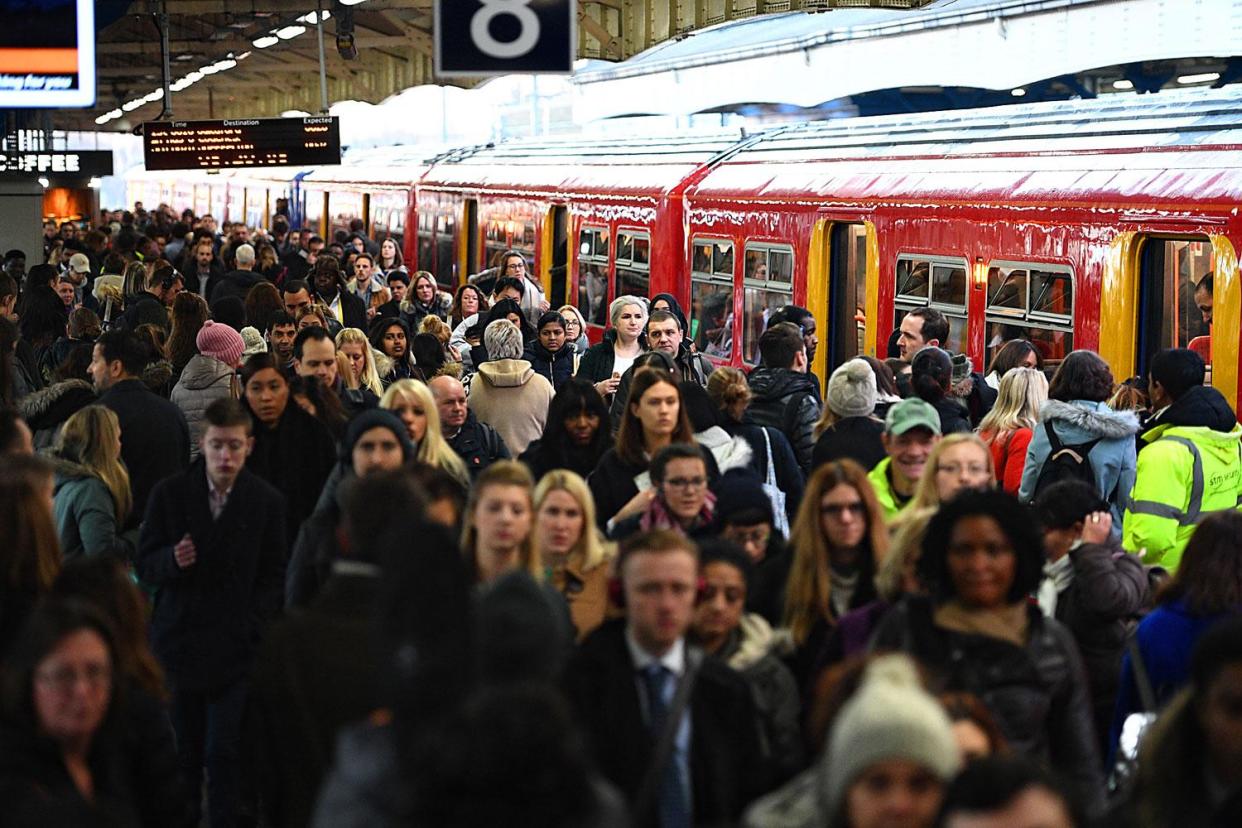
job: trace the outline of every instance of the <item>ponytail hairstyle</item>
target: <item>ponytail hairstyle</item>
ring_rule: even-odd
[[[744,373],[736,368],[723,366],[718,368],[708,376],[706,390],[709,397],[719,410],[734,422],[740,422],[753,396]]]
[[[911,363],[911,385],[914,395],[934,405],[947,396],[951,385],[952,373],[952,362],[948,352],[936,347],[927,347],[917,353]]]

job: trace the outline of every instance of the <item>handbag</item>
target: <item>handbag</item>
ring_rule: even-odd
[[[1134,778],[1137,770],[1140,746],[1143,738],[1158,717],[1156,699],[1136,637],[1132,635],[1127,648],[1141,706],[1139,711],[1129,714],[1124,720],[1116,749],[1116,756],[1109,776],[1108,787],[1111,794],[1126,791]]]
[[[762,485],[763,491],[770,501],[773,509],[773,527],[782,534],[785,539],[789,537],[790,527],[786,507],[786,494],[777,486],[774,468],[773,456],[767,427],[761,427],[764,437],[767,461],[765,481]]]

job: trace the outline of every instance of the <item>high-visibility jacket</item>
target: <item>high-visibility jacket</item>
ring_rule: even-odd
[[[1212,512],[1236,509],[1242,504],[1242,425],[1235,425],[1231,431],[1223,432],[1204,427],[1170,425],[1152,429],[1141,437],[1148,443],[1138,454],[1136,479],[1124,517],[1123,546],[1129,551],[1142,554],[1145,563],[1159,565],[1173,572],[1179,564],[1183,550],[1198,523]]]
[[[886,522],[890,522],[904,508],[904,504],[899,504],[888,475],[888,471],[892,462],[891,457],[885,457],[868,473],[868,479],[874,490]]]

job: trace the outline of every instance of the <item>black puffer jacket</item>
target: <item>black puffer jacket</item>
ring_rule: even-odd
[[[555,390],[559,391],[564,382],[573,377],[576,346],[571,342],[566,342],[556,353],[552,353],[537,340],[527,344],[522,358],[528,361],[536,372],[549,380]]]
[[[775,428],[783,432],[789,439],[804,475],[810,475],[814,446],[814,426],[820,414],[817,383],[812,375],[784,369],[761,366],[750,373],[749,382],[753,396],[746,413],[745,423]]]
[[[1028,641],[1024,649],[996,638],[948,630],[935,624],[932,600],[922,596],[910,596],[897,604],[881,623],[872,641],[872,650],[906,652],[927,669],[931,692],[961,691],[976,694],[992,712],[1015,754],[1046,762],[1075,783],[1082,798],[1096,815],[1102,810],[1104,789],[1099,752],[1095,744],[1087,682],[1077,647],[1069,631],[1058,622],[1044,618],[1037,608],[1028,605],[1029,621]]]
[[[1138,558],[1125,552],[1119,545],[1084,544],[1069,552],[1075,576],[1069,586],[1058,594],[1055,616],[1072,633],[1083,658],[1098,735],[1102,741],[1108,733],[1118,690],[1123,651],[1140,615],[1151,601],[1147,572]]]
[[[97,400],[97,395],[90,382],[79,379],[72,379],[59,382],[23,397],[18,403],[18,411],[26,421],[34,436],[34,445],[36,450],[53,446],[59,427],[76,412]]]

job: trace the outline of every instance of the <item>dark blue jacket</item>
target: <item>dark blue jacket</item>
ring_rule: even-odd
[[[269,622],[273,620],[283,603],[286,546],[284,497],[251,471],[242,468],[218,521],[211,514],[205,461],[201,459],[187,470],[159,483],[152,494],[141,533],[135,568],[142,582],[156,590],[151,623],[152,647],[168,674],[170,685],[178,690],[216,691],[248,676],[253,655]],[[173,549],[188,532],[196,547],[197,560],[185,570],[177,566]]]
[[[530,362],[535,371],[549,380],[555,391],[559,391],[564,382],[571,378],[574,372],[574,357],[577,349],[573,343],[567,342],[554,355],[537,340],[527,344],[522,358]]]
[[[185,469],[190,461],[190,435],[184,415],[176,405],[149,390],[140,379],[122,380],[106,390],[98,399],[98,403],[112,410],[118,417],[122,439],[121,457],[129,473],[134,508],[124,528],[134,528],[145,513],[148,499],[155,485],[161,480]]]

